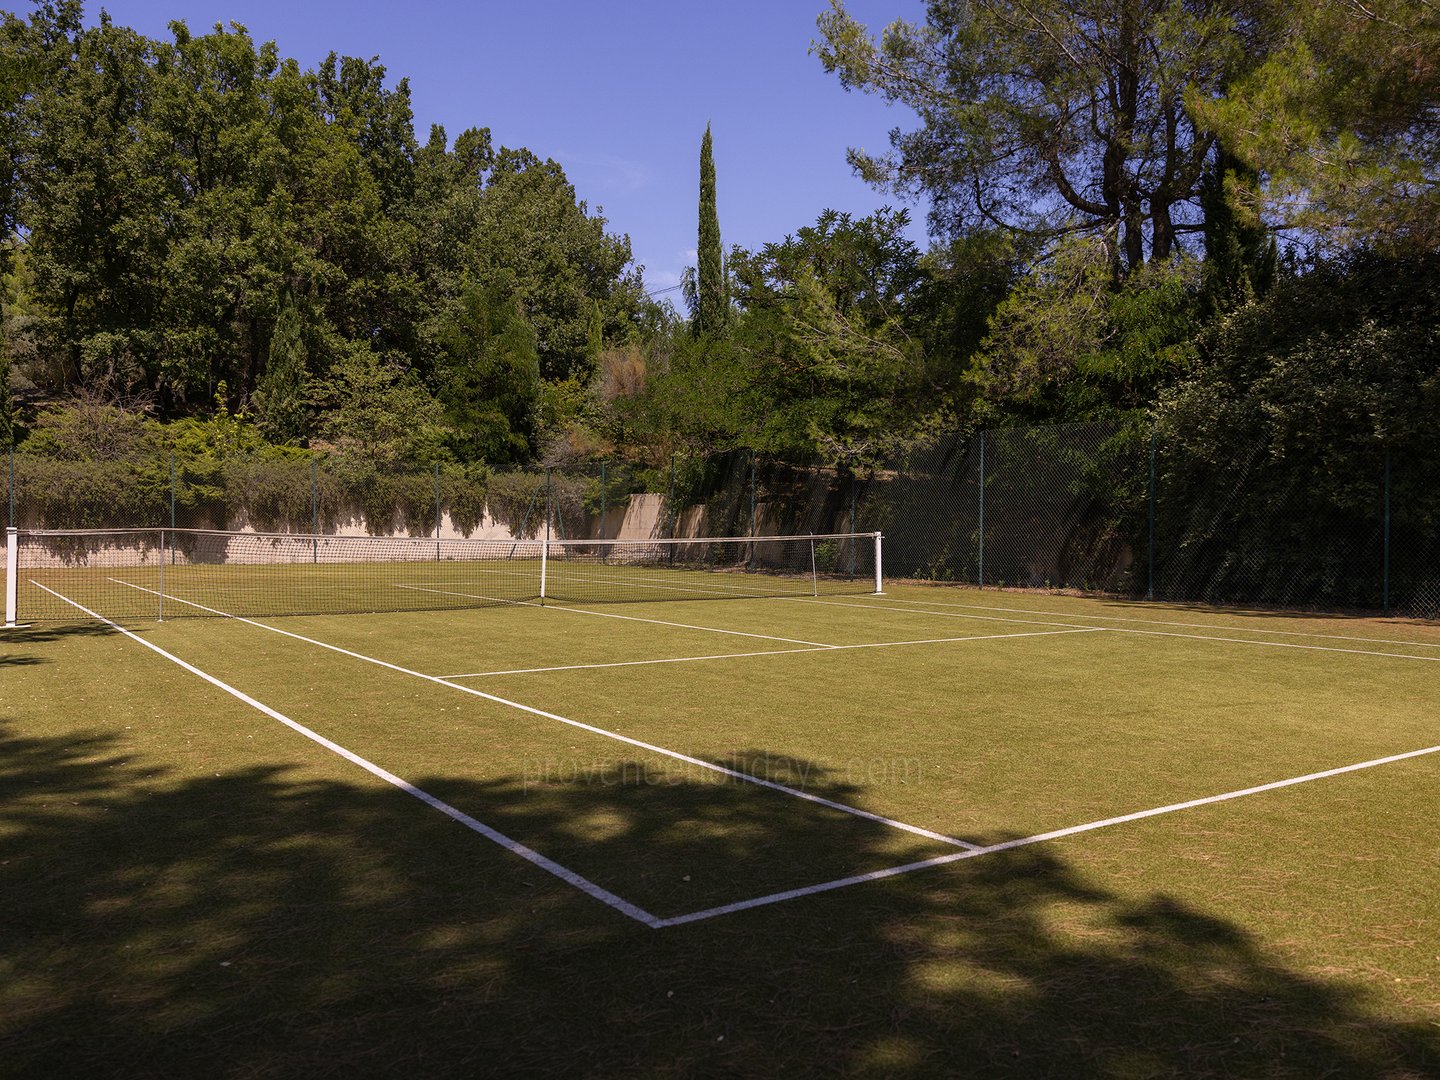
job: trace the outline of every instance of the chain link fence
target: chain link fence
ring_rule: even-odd
[[[852,469],[814,462],[777,461],[747,451],[646,462],[589,460],[553,470],[506,473],[449,465],[393,473],[326,456],[278,459],[246,457],[196,463],[167,456],[79,462],[9,452],[6,521],[23,529],[205,528],[290,533],[533,538],[548,526],[556,538],[729,537],[884,532],[885,576],[996,587],[1065,590],[1172,601],[1306,609],[1378,611],[1419,618],[1440,618],[1440,456],[1401,447],[1339,447],[1324,453],[1279,453],[1269,445],[1236,446],[1218,454],[1200,452],[1182,436],[1143,424],[1113,422],[1002,429],[947,437],[878,468]],[[822,553],[837,571],[865,555],[843,540]]]

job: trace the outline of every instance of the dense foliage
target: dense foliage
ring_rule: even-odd
[[[170,418],[207,414],[220,393],[226,408],[253,412],[267,438],[283,445],[322,441],[384,461],[487,460],[503,464],[534,459],[546,427],[570,423],[565,387],[593,379],[604,340],[623,342],[635,331],[644,300],[628,244],[578,200],[560,167],[526,150],[493,147],[487,128],[468,129],[451,142],[437,127],[423,146],[415,138],[407,80],[390,85],[379,63],[332,55],[310,72],[233,24],[199,36],[175,22],[171,41],[150,40],[102,16],[87,28],[76,0],[59,0],[25,18],[5,14],[0,52],[7,159],[0,209],[8,221],[7,375],[36,402],[92,394]]]
[[[1415,409],[1434,406],[1436,304],[1402,299],[1434,296],[1440,27],[1428,3],[1129,0],[1104,4],[930,3],[923,24],[894,23],[877,38],[835,1],[819,18],[818,60],[847,87],[909,106],[915,122],[882,157],[851,153],[858,172],[883,190],[929,198],[931,249],[911,242],[907,211],[887,208],[861,218],[833,208],[757,249],[721,249],[714,147],[708,125],[701,140],[696,267],[686,277],[687,316],[647,299],[627,241],[581,201],[558,165],[529,150],[495,147],[485,127],[416,139],[407,80],[391,81],[380,63],[333,55],[309,71],[233,24],[198,36],[177,22],[169,40],[150,40],[102,15],[87,28],[78,0],[54,0],[0,20],[0,208],[4,229],[0,436],[36,458],[115,460],[107,444],[163,420],[175,447],[199,429],[285,462],[318,455],[352,476],[423,475],[438,463],[467,476],[627,457],[661,474],[674,454],[752,453],[865,470],[950,430],[1062,421],[1163,419],[1205,461],[1254,438],[1287,448],[1330,441],[1372,455],[1421,427]]]

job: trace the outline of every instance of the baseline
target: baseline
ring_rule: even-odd
[[[968,850],[978,849],[979,845],[819,796],[773,781],[672,750],[593,725],[565,717],[436,676],[430,675],[309,637],[167,594],[167,599],[388,669],[443,686],[542,718],[555,721],[736,779],[902,831]],[[118,579],[111,579],[117,583],[158,596],[156,590]]]
[[[478,594],[448,590],[442,590],[410,585],[396,584],[397,588],[503,603],[513,606],[526,606],[548,611],[555,610],[665,626],[796,644],[821,649],[836,648],[837,646],[805,640],[718,628],[605,612],[600,612],[559,604],[545,605],[531,601],[514,601]]]
[[[187,671],[328,750],[444,814],[453,820],[627,916],[652,928],[661,926],[660,919],[584,877],[485,824],[436,797],[261,702],[249,695],[60,593],[32,580],[33,584],[142,645]]]

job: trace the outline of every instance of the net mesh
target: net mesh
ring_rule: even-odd
[[[198,530],[118,530],[114,531],[29,531],[19,533],[17,598],[21,622],[72,620],[92,614],[115,620],[230,615],[252,617],[457,609],[548,600],[583,603],[824,595],[874,590],[874,534],[680,540],[471,540],[239,533]]]

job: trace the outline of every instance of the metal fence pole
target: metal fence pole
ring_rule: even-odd
[[[978,519],[978,586],[983,589],[985,580],[984,569],[985,525],[985,434],[983,430],[979,434],[979,496]]]
[[[437,542],[436,549],[436,562],[440,561],[441,553],[440,547],[442,516],[441,503],[440,470],[439,464],[437,461],[434,466],[435,498],[435,537]]]
[[[316,459],[312,457],[310,469],[312,514],[312,563],[318,563],[318,503],[317,464]]]
[[[551,473],[548,467],[546,473],[544,520],[544,533],[541,545],[541,554],[539,600],[543,607],[546,598],[550,533]]]
[[[15,510],[16,499],[15,492],[15,452],[13,443],[9,449],[8,504],[8,527],[14,528],[17,524]]]
[[[668,508],[670,520],[670,534],[672,538],[676,536],[678,527],[678,515],[675,503],[675,453],[673,450],[670,461]]]
[[[173,451],[170,456],[170,525],[172,532],[172,540],[170,552],[172,564],[175,558],[174,531],[177,525],[176,512],[176,480],[175,457]]]
[[[756,469],[756,458],[755,453],[752,449],[750,456],[749,535],[752,539],[756,536],[756,488],[757,484]]]
[[[1155,523],[1156,489],[1156,428],[1152,423],[1149,460],[1148,501],[1148,546],[1147,569],[1147,600],[1154,600]]]
[[[852,469],[849,476],[850,486],[850,524],[849,531],[852,535],[851,544],[851,560],[850,573],[852,577],[856,574],[858,555],[858,542],[853,538],[857,532],[857,495],[858,479]]]
[[[1383,531],[1382,608],[1383,614],[1388,617],[1390,613],[1390,557],[1391,527],[1391,459],[1388,447],[1384,459]]]

